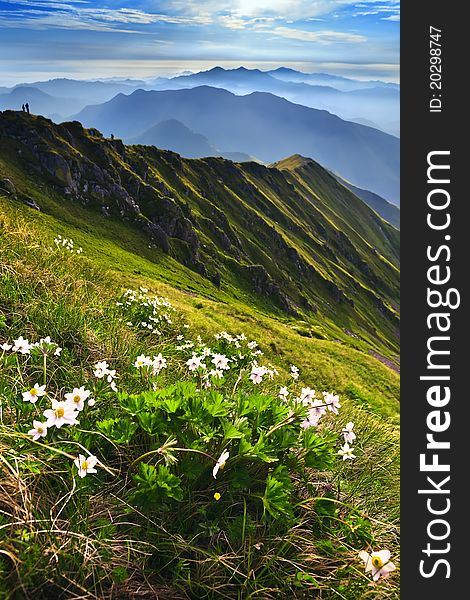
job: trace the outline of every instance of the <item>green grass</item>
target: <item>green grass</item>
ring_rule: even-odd
[[[104,242],[103,252],[108,242],[146,258],[156,265],[144,273],[182,289],[199,293],[213,299],[243,306],[284,321],[289,319],[281,307],[290,304],[291,312],[310,326],[328,331],[325,339],[341,341],[360,350],[373,350],[393,360],[398,356],[398,233],[316,163],[295,156],[270,169],[254,163],[237,164],[221,159],[186,160],[173,153],[142,146],[123,147],[119,142],[95,137],[75,122],[56,125],[45,119],[6,111],[1,116],[4,134],[0,143],[0,175],[13,179],[21,197],[29,196],[36,199],[43,211],[63,223],[91,233],[92,237]],[[153,221],[160,222],[168,235],[169,252],[173,260],[154,247],[150,248],[151,238],[141,229]],[[256,291],[249,267],[264,268],[275,287]],[[60,157],[62,161],[59,171],[68,163],[75,191],[65,190],[65,182],[49,164]],[[132,196],[141,208],[138,216],[122,202],[122,194]],[[112,218],[104,218],[100,212],[103,202],[109,205]],[[94,191],[97,179],[105,192],[104,201]],[[220,290],[209,281],[218,274],[221,280]],[[207,270],[208,278],[197,277],[193,271]],[[112,190],[117,182],[121,196]],[[192,272],[182,267],[182,263],[192,266]]]
[[[21,392],[43,378],[42,362],[4,357],[0,378],[1,418],[0,451],[0,598],[185,598],[248,598],[398,599],[398,573],[372,587],[356,554],[360,549],[389,547],[396,563],[398,548],[398,375],[367,354],[367,344],[349,336],[331,322],[317,322],[314,326],[324,339],[308,336],[312,324],[291,320],[249,303],[249,298],[217,288],[164,254],[146,253],[143,238],[120,223],[101,218],[86,221],[80,207],[60,213],[51,203],[51,214],[38,213],[6,199],[0,199],[0,342],[22,335],[34,341],[48,334],[64,348],[59,360],[51,357],[46,376],[50,393],[59,395],[92,379],[92,364],[104,358],[119,371],[119,386],[129,393],[117,397],[109,391],[97,392],[97,407],[83,414],[79,429],[63,428],[46,443],[32,444],[26,436],[34,408],[21,400]],[[328,418],[319,434],[323,445],[312,453],[309,464],[286,449],[299,443],[282,435],[298,431],[298,421],[281,426],[268,444],[243,459],[243,469],[237,469],[237,441],[230,440],[231,461],[215,483],[206,459],[181,452],[180,462],[170,470],[182,488],[181,500],[164,495],[158,505],[141,504],[135,492],[147,483],[135,479],[135,461],[158,449],[170,433],[188,449],[221,448],[222,417],[180,416],[162,420],[153,396],[144,396],[145,411],[160,423],[163,438],[153,439],[128,400],[146,385],[131,365],[138,354],[163,352],[170,362],[157,387],[176,398],[175,383],[186,380],[185,355],[176,350],[176,334],[209,339],[222,329],[258,340],[265,353],[262,363],[271,362],[279,368],[279,377],[263,386],[264,399],[256,395],[246,377],[237,385],[228,378],[221,388],[227,407],[242,394],[249,406],[248,423],[257,436],[284,422],[284,414],[276,397],[278,388],[293,363],[301,370],[301,385],[340,393],[342,407],[338,421]],[[162,339],[130,328],[115,302],[124,288],[143,286],[170,299],[177,310],[172,328]],[[91,448],[109,470],[98,468],[98,474],[77,480],[70,458],[82,447]],[[338,428],[349,420],[355,422],[357,460],[344,462],[336,458]],[[111,429],[96,425],[108,419],[136,423],[137,431],[131,442],[119,441]],[[50,250],[56,233],[68,237],[84,248],[83,256]],[[266,463],[262,453],[277,457],[288,471],[275,471],[277,463]],[[179,497],[176,480],[167,480],[174,493]],[[208,441],[202,441],[199,428],[207,428]],[[218,503],[211,496],[216,489],[223,495]],[[247,473],[251,479],[248,489],[242,479]],[[151,502],[154,492],[142,496]]]
[[[51,245],[56,234],[71,238],[84,249],[85,257],[104,271],[112,289],[144,286],[159,295],[168,297],[174,305],[186,314],[189,322],[208,336],[220,330],[237,331],[256,338],[269,352],[280,367],[287,361],[299,365],[319,389],[328,386],[343,395],[354,389],[366,406],[377,414],[399,420],[399,375],[369,354],[370,344],[347,334],[329,319],[311,319],[326,339],[318,339],[300,334],[306,326],[308,332],[312,324],[306,324],[261,310],[248,295],[244,297],[237,289],[219,290],[205,279],[156,249],[150,250],[139,234],[120,222],[97,216],[91,221],[85,209],[75,206],[65,208],[60,212],[53,204],[54,216],[36,212],[18,203],[12,203],[5,198],[0,200],[2,212],[11,217],[17,215],[34,224],[40,239]]]

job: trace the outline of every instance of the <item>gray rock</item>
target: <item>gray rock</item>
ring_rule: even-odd
[[[16,188],[12,181],[7,178],[5,178],[0,180],[0,191],[4,191],[8,193],[8,195],[9,195],[15,198],[17,197],[17,193]]]
[[[28,196],[24,196],[23,199],[24,203],[31,208],[38,211],[41,211],[41,208],[39,206],[35,201],[35,200]]]

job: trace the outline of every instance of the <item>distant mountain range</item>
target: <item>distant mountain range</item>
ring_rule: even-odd
[[[223,88],[238,94],[246,94],[257,91],[273,93],[296,103],[329,111],[345,119],[361,122],[395,135],[399,135],[399,85],[377,81],[362,81],[321,73],[306,73],[283,67],[269,71],[241,68],[228,70],[218,67],[206,71],[175,76],[171,78],[159,77],[146,81],[129,79],[94,81],[83,81],[64,78],[18,85],[14,88],[0,88],[0,109],[16,109],[27,100],[35,113],[62,120],[76,113],[87,105],[106,102],[119,93],[129,94],[138,89],[151,90],[183,89],[204,85]],[[35,96],[32,89],[43,92],[49,96]]]
[[[343,91],[349,91],[377,87],[382,87],[399,90],[399,85],[394,83],[389,83],[378,80],[358,80],[325,73],[307,73],[284,67],[280,67],[274,70],[267,71],[268,74],[279,79],[286,81],[309,83],[315,85],[327,85]]]
[[[171,91],[150,91],[138,90],[129,95],[119,94],[106,103],[86,107],[74,117],[88,127],[96,127],[108,135],[112,133],[129,142],[161,122],[174,119],[210,140],[210,144],[227,152],[241,152],[269,164],[293,153],[311,157],[358,187],[370,190],[395,204],[399,204],[399,139],[369,127],[343,120],[327,112],[292,103],[273,94],[258,92],[243,96],[238,96],[223,89],[203,86],[193,88]]]
[[[400,133],[392,124],[399,120],[399,88],[385,84],[375,86],[373,82],[368,82],[362,87],[354,87],[352,80],[326,75],[314,75],[307,77],[299,72],[290,69],[265,72],[255,69],[242,68],[227,70],[220,67],[216,67],[211,70],[174,78],[161,83],[155,82],[157,89],[179,89],[204,85],[223,88],[236,94],[247,94],[257,91],[268,92],[305,106],[327,110],[345,119],[367,118],[376,127],[395,135]],[[343,91],[333,86],[339,83],[345,90]],[[294,81],[286,78],[295,77]],[[350,87],[344,85],[345,81]]]

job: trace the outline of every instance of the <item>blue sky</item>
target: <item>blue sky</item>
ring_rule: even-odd
[[[70,0],[0,0],[0,86],[55,77],[93,78],[120,77],[146,78],[189,70],[196,71],[218,65],[230,68],[242,65],[253,68],[268,69],[283,65],[306,71],[321,71],[361,78],[379,78],[389,81],[399,81],[399,2],[390,0],[374,1],[326,0]]]

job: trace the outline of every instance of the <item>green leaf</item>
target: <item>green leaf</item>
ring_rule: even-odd
[[[133,477],[136,487],[131,497],[144,506],[149,505],[158,505],[170,499],[181,501],[183,498],[183,492],[179,478],[170,472],[169,468],[163,465],[156,467],[147,463],[139,463],[138,472]]]
[[[152,436],[156,435],[162,431],[164,425],[158,415],[154,413],[148,412],[141,412],[138,416],[138,420],[141,427],[145,432]]]
[[[265,512],[269,513],[270,516],[276,519],[282,517],[292,518],[293,512],[290,497],[290,491],[284,482],[277,479],[272,475],[268,475],[266,483],[266,487],[264,495],[262,499]]]
[[[141,395],[134,395],[120,394],[119,398],[122,408],[133,416],[144,410],[146,402],[144,397]]]
[[[163,465],[159,465],[158,470],[157,482],[157,486],[164,491],[165,495],[170,498],[180,501],[183,499],[183,491],[180,485],[180,479],[169,471],[169,468]]]
[[[224,438],[225,440],[236,439],[242,438],[244,434],[232,423],[228,421],[222,421],[222,427],[224,431]]]
[[[311,428],[304,430],[302,442],[303,446],[306,451],[305,456],[305,465],[308,467],[323,470],[331,469],[334,463],[336,456],[334,445],[337,436],[332,435],[321,437]]]
[[[203,406],[212,417],[222,417],[228,415],[231,409],[229,402],[227,402],[222,394],[215,392],[209,392],[204,399]]]
[[[129,444],[138,426],[137,424],[125,417],[123,418],[106,419],[96,423],[97,428],[112,441],[119,444],[122,443]]]
[[[162,402],[160,406],[163,411],[169,414],[175,414],[181,406],[183,402],[183,397],[172,396],[172,397],[165,398]]]

